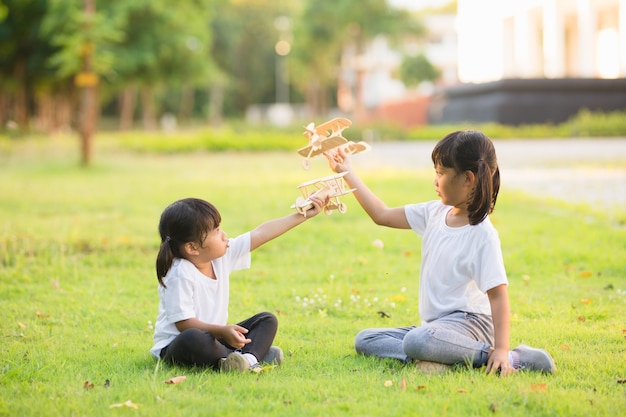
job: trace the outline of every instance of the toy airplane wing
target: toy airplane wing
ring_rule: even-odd
[[[325,152],[346,144],[349,141],[341,136],[336,136],[325,139],[323,139],[319,148],[313,150],[311,144],[298,150],[299,154],[304,157],[309,158],[319,155]]]
[[[358,142],[354,142],[350,141],[343,147],[344,151],[348,154],[353,154],[365,152],[371,150],[371,146],[367,143],[363,141]]]
[[[343,172],[341,173],[340,173],[324,177],[304,182],[298,185],[297,188],[301,188],[313,185],[318,183],[322,183],[343,178],[347,173],[348,172]]]
[[[346,118],[335,118],[331,120],[326,122],[314,128],[317,134],[321,136],[332,137],[330,136],[338,135],[347,127],[351,126],[352,122]]]
[[[310,199],[313,195],[317,195],[323,198],[329,197],[330,199],[324,209],[325,213],[329,214],[334,210],[338,210],[344,214],[347,208],[345,203],[340,202],[338,197],[355,191],[355,189],[345,189],[343,178],[348,172],[341,173],[332,175],[301,183],[298,187],[303,192],[303,197],[298,197],[295,204],[290,207],[295,208],[299,213],[305,216],[307,211],[313,207],[313,203]],[[309,194],[309,187],[313,187],[317,189],[313,193]]]

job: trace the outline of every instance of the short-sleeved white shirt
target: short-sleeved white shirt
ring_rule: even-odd
[[[204,322],[221,325],[227,324],[228,314],[229,288],[229,276],[232,271],[250,268],[251,263],[250,246],[250,232],[229,240],[229,247],[225,255],[212,261],[216,279],[209,278],[203,274],[188,260],[176,258],[163,280],[166,288],[159,286],[158,291],[160,299],[155,327],[154,340],[154,346],[150,351],[154,356],[159,357],[161,349],[168,346],[179,333],[175,323],[179,321],[191,318],[196,318]]]
[[[444,205],[438,200],[405,206],[405,214],[412,229],[422,238],[422,255],[419,292],[419,311],[422,322],[428,322],[456,311],[461,311],[491,315],[491,309],[486,291],[502,284],[508,284],[498,233],[488,217],[478,225],[468,225],[460,227],[449,227],[446,223],[446,215],[453,207]]]

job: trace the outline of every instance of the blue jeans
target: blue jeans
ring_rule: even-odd
[[[494,337],[493,324],[491,316],[457,311],[420,326],[413,326],[397,328],[381,328],[365,329],[358,333],[355,339],[355,350],[360,354],[385,358],[391,358],[406,362],[414,360],[436,362],[449,365],[461,363],[467,363],[477,368],[481,367],[486,364],[491,347],[494,343]]]

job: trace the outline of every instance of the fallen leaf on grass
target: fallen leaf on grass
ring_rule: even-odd
[[[139,404],[134,403],[130,400],[125,401],[127,402],[121,403],[113,404],[108,408],[117,408],[126,407],[130,408],[137,409],[139,408]]]
[[[543,383],[538,383],[536,384],[532,384],[530,388],[530,391],[539,393],[542,392],[546,392],[547,390],[547,384]]]
[[[387,380],[384,382],[384,386],[386,387],[390,387],[394,384],[393,383],[391,380]]]
[[[426,387],[425,385],[420,385],[417,387],[417,391],[419,391],[427,388]]]
[[[583,278],[588,278],[592,276],[594,274],[590,271],[584,271],[580,272],[580,277]]]
[[[457,392],[462,394],[466,394],[468,391],[465,389],[459,388],[461,389],[457,389]]]
[[[21,322],[19,322],[17,323],[20,328],[25,329],[27,326],[23,323]]]
[[[578,319],[578,321],[583,322],[587,321],[585,320],[587,319],[583,316],[579,316]]]
[[[261,366],[252,368],[251,370],[256,373],[259,373],[263,372],[268,371],[275,368],[278,365],[264,365],[266,366]]]
[[[560,347],[561,350],[569,350],[567,351],[571,350],[570,346],[566,344],[561,344]]]
[[[177,377],[173,377],[168,380],[164,381],[164,383],[169,384],[177,384],[181,383],[186,380],[186,376],[175,376]]]
[[[586,304],[588,305],[593,303],[592,299],[584,298],[579,300],[582,304]]]
[[[497,411],[497,407],[498,407],[497,403],[492,403],[491,405],[490,403],[489,410],[495,413]]]
[[[44,314],[40,311],[36,311],[35,314],[37,317],[42,318],[48,318],[50,317],[49,313],[48,315]]]
[[[83,388],[86,389],[92,389],[94,388],[94,384],[88,381],[85,381],[83,385]]]

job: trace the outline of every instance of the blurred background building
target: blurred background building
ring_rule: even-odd
[[[457,17],[459,86],[440,90],[433,98],[429,116],[431,122],[454,122],[468,120],[509,124],[542,123],[546,122],[561,123],[583,109],[607,111],[626,109],[626,8],[626,0],[527,0],[522,2],[513,0],[459,0]]]
[[[442,73],[435,83],[425,83],[416,89],[409,89],[394,76],[402,58],[400,53],[390,51],[382,38],[371,43],[366,60],[368,69],[366,100],[371,116],[408,125],[470,121],[481,122],[496,122],[514,125],[532,123],[561,123],[583,109],[598,111],[622,110],[626,108],[626,0],[457,0],[456,13],[431,11],[421,17],[428,33],[418,47]],[[393,2],[402,7],[417,7],[419,2],[398,1]],[[403,47],[405,52],[413,46],[408,41]]]

